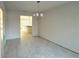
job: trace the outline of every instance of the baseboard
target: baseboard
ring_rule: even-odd
[[[34,37],[41,37],[39,36],[31,36]]]
[[[12,40],[21,39],[19,38],[13,38],[9,39],[6,40]]]
[[[47,39],[43,37],[39,36],[41,38],[49,41],[55,44],[56,45],[57,45],[63,48],[72,52],[76,54],[79,54],[79,53],[72,50],[68,48],[62,46],[54,42]]]

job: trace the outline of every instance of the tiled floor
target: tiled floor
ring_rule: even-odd
[[[63,57],[69,58],[67,57],[71,58],[70,57],[74,58],[79,57],[79,55],[76,54],[61,47],[60,47],[49,41],[41,38],[39,37],[31,37],[31,38],[24,40],[26,41],[20,42],[20,40],[19,39],[15,40],[8,40],[7,43],[7,50],[6,51],[8,52],[5,53],[5,57],[9,57],[7,58],[12,57],[10,58],[14,57],[12,58],[17,57],[15,58],[19,57],[23,58],[21,57],[25,58],[23,57],[30,58],[37,58],[35,57],[40,58],[45,58],[43,57],[48,58],[48,57],[51,58],[49,57],[56,58],[61,58],[59,57],[63,58],[61,57],[65,58]],[[24,42],[24,43],[23,44],[23,42]]]
[[[50,41],[47,40],[39,37],[31,37],[31,36],[29,33],[28,35],[24,32],[21,39],[8,40],[7,43],[7,45],[5,51],[5,55],[3,55],[7,58],[16,58],[14,57],[19,58],[75,58],[79,57],[79,55],[72,52],[61,47],[56,45]]]

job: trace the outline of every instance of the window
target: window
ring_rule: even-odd
[[[1,8],[0,9],[0,39],[4,40],[3,39],[3,12]]]
[[[32,16],[20,16],[20,22],[21,26],[32,26]]]

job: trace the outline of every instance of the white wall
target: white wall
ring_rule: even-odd
[[[38,21],[37,17],[33,17],[32,26],[32,36],[38,36]]]
[[[28,12],[18,11],[7,11],[7,15],[6,26],[6,39],[8,40],[9,39],[13,39],[20,38],[20,15],[31,16],[32,16],[32,13]],[[34,24],[32,31],[33,29],[33,36],[35,36],[37,32],[37,27],[36,22],[37,22],[35,17],[33,17],[33,26]],[[35,29],[36,29],[36,30],[35,31]]]
[[[39,34],[40,36],[45,38],[58,44],[62,46],[70,49],[78,53],[79,53],[79,2],[70,2],[66,4],[55,8],[45,12],[44,14],[44,18],[43,16],[39,21]]]
[[[20,30],[18,29],[20,29],[20,25],[18,24],[20,24],[19,20],[19,16],[17,12],[7,12],[7,16],[6,25],[6,39],[15,39],[20,37],[20,33],[19,35]]]

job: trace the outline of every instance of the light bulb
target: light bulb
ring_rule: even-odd
[[[39,16],[39,13],[36,13],[36,16]]]
[[[43,13],[40,13],[40,16],[43,16]]]

